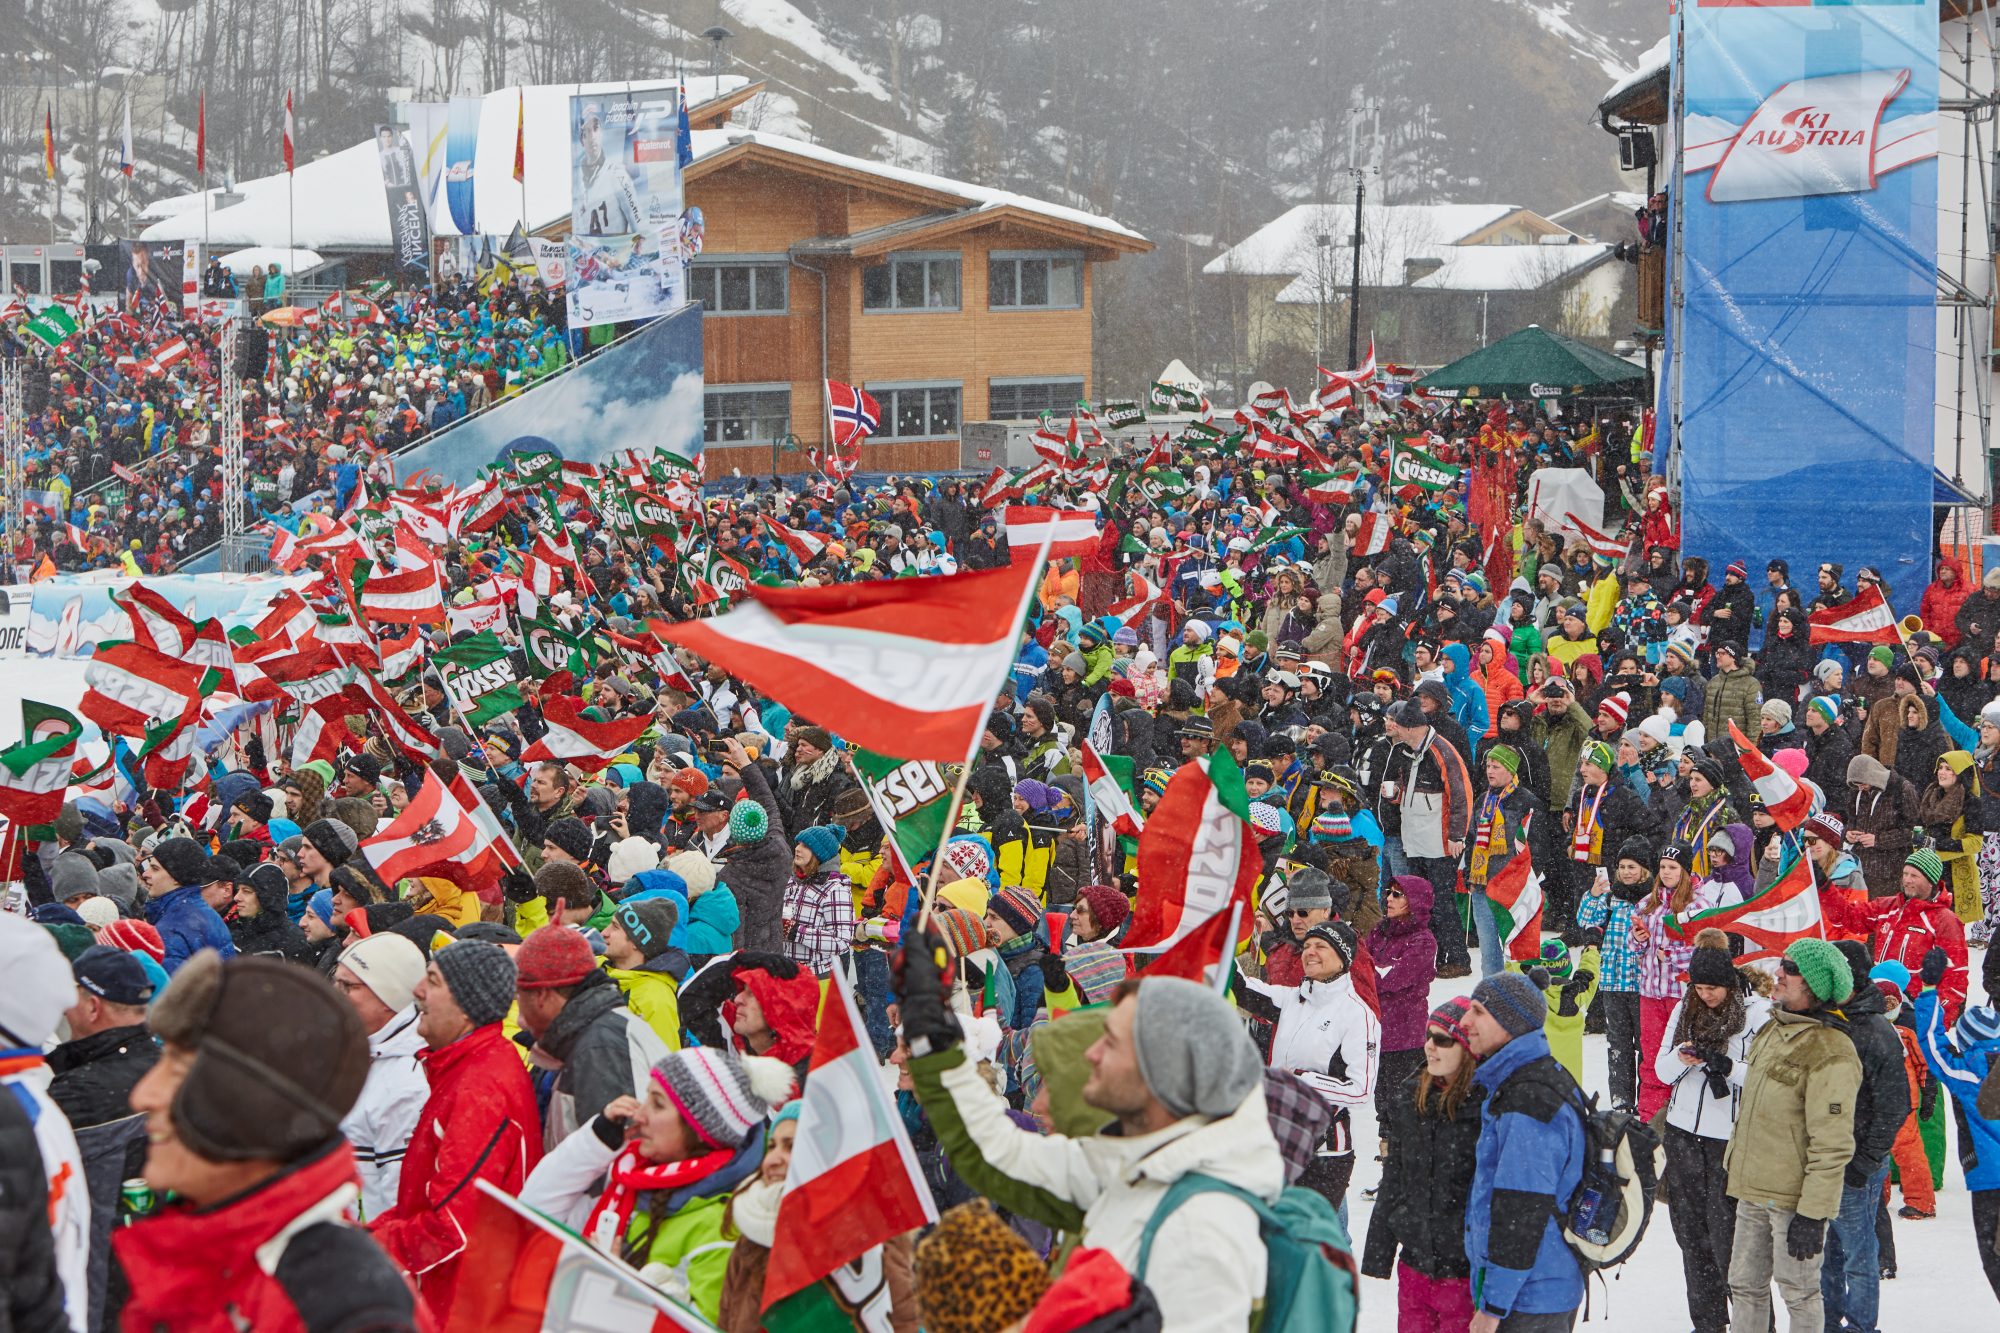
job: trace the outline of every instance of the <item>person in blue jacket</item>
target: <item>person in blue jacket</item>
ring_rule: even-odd
[[[1443,682],[1449,694],[1453,716],[1469,737],[1475,739],[1484,736],[1490,724],[1488,704],[1483,688],[1471,678],[1469,649],[1462,643],[1453,642],[1443,645],[1442,654],[1445,664]]]
[[[1571,1328],[1584,1294],[1584,1276],[1562,1234],[1562,1220],[1581,1180],[1587,1152],[1575,1083],[1552,1056],[1544,1029],[1547,1007],[1541,988],[1523,973],[1501,972],[1485,978],[1474,990],[1464,1021],[1471,1049],[1480,1062],[1473,1079],[1486,1093],[1465,1225],[1465,1250],[1470,1266],[1474,1314],[1469,1333],[1557,1333]]]
[[[1971,1199],[1976,1248],[1986,1277],[1996,1297],[2000,1295],[2000,1177],[2000,1072],[2000,1008],[1968,1005],[1947,1039],[1937,985],[1949,963],[1944,950],[1932,949],[1925,957],[1920,975],[1924,988],[1914,1001],[1914,1022],[1925,1061],[1953,1098],[1959,1119],[1962,1170]]]
[[[225,959],[236,953],[229,930],[216,911],[205,902],[200,891],[212,878],[209,855],[190,837],[174,837],[161,840],[140,862],[141,881],[150,898],[144,907],[147,920],[158,930],[164,945],[162,965],[170,976],[200,948],[215,948]]]

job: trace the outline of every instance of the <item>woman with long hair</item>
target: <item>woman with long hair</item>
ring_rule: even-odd
[[[1982,786],[1974,755],[1967,750],[1951,750],[1939,757],[1933,778],[1920,793],[1916,823],[1933,842],[1947,869],[1954,909],[1962,922],[1971,923],[1983,920],[1984,912],[1977,861],[1984,841]]]
[[[1769,1002],[1750,992],[1732,964],[1726,935],[1712,928],[1699,931],[1688,965],[1689,984],[1667,1019],[1668,1040],[1663,1041],[1652,1064],[1655,1077],[1669,1089],[1664,1140],[1666,1155],[1665,1181],[1674,1236],[1681,1250],[1690,1316],[1695,1333],[1722,1333],[1728,1325],[1727,1282],[1734,1231],[1734,1203],[1728,1196],[1723,1159],[1738,1113],[1751,1040],[1769,1017]]]
[[[1372,1277],[1398,1280],[1398,1333],[1464,1333],[1474,1314],[1463,1233],[1480,1132],[1483,1091],[1472,1081],[1476,1061],[1469,1048],[1464,1022],[1471,1000],[1459,996],[1438,1006],[1428,1017],[1422,1067],[1402,1082],[1386,1105],[1382,1128],[1388,1155],[1362,1254],[1361,1272]]]
[[[1639,965],[1640,1029],[1638,1116],[1648,1120],[1668,1102],[1669,1086],[1658,1074],[1657,1060],[1670,1029],[1669,1018],[1684,994],[1680,979],[1694,951],[1676,929],[1694,914],[1714,904],[1714,887],[1695,873],[1695,849],[1684,842],[1670,841],[1662,851],[1653,888],[1639,905],[1631,934]]]

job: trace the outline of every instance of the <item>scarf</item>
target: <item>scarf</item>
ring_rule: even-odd
[[[1607,781],[1597,787],[1595,794],[1586,801],[1584,788],[1579,787],[1577,794],[1577,806],[1572,837],[1571,857],[1574,861],[1587,863],[1602,862],[1602,831],[1598,821],[1600,807],[1612,783]]]
[[[587,1219],[581,1233],[604,1253],[619,1255],[640,1193],[671,1192],[696,1183],[728,1164],[736,1155],[732,1149],[719,1149],[696,1157],[663,1164],[648,1163],[633,1144],[626,1144],[611,1161],[606,1189]]]
[[[1503,802],[1519,785],[1517,778],[1498,791],[1490,789],[1482,796],[1477,816],[1477,824],[1468,870],[1469,882],[1483,886],[1487,881],[1491,858],[1508,851]]]

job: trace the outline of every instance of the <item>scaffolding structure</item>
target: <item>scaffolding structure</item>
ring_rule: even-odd
[[[1993,335],[2000,291],[1996,291],[1995,256],[2000,253],[2000,17],[1990,0],[1943,0],[1940,31],[1938,320],[1939,388],[1934,456],[1942,473],[1975,505],[1959,503],[1940,506],[1939,535],[1962,550],[1993,530],[1994,472],[1992,427],[1994,359]]]
[[[216,429],[221,437],[222,478],[221,511],[221,566],[225,573],[247,573],[245,545],[245,495],[247,472],[244,449],[243,396],[240,355],[243,335],[240,318],[230,317],[223,321],[219,351],[218,404],[219,409]]]

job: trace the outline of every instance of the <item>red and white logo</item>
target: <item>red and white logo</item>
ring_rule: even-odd
[[[1880,175],[1936,155],[1936,114],[1928,111],[1888,118],[1889,106],[1911,81],[1909,68],[1824,75],[1793,80],[1777,88],[1740,127],[1716,116],[1689,116],[1686,172],[1712,171],[1705,196],[1712,204],[1873,191]]]

